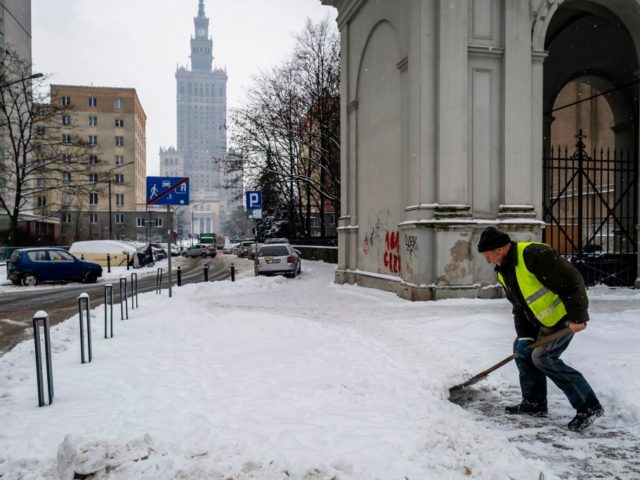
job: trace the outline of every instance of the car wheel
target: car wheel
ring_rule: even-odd
[[[201,256],[202,258],[206,258],[207,254],[206,256],[206,253],[202,253]]]
[[[38,280],[36,276],[32,274],[24,274],[21,279],[21,283],[23,286],[27,286],[27,287],[36,285],[38,282]]]
[[[96,282],[98,277],[96,272],[92,270],[90,270],[85,273],[84,279],[85,283],[94,283]]]

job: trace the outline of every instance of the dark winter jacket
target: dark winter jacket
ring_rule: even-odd
[[[546,287],[558,295],[563,302],[568,314],[553,327],[549,328],[542,326],[535,317],[527,305],[522,295],[516,279],[515,266],[517,261],[516,242],[511,242],[511,247],[501,266],[496,266],[496,271],[502,274],[507,288],[505,290],[508,300],[512,303],[515,326],[518,337],[528,337],[537,338],[542,327],[546,334],[564,327],[567,322],[579,323],[588,322],[588,300],[584,281],[582,276],[576,268],[548,245],[536,243],[531,244],[524,249],[523,256],[527,269]]]

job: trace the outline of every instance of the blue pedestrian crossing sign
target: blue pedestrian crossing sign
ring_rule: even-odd
[[[146,205],[189,205],[189,177],[149,177],[148,175],[146,185]]]
[[[248,191],[245,193],[246,205],[246,210],[262,210],[262,191]]]

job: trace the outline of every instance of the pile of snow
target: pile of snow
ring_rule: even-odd
[[[68,251],[79,258],[81,257],[85,259],[99,264],[103,266],[107,266],[107,254],[109,254],[112,266],[117,266],[126,265],[127,255],[132,256],[136,251],[136,246],[130,242],[109,240],[91,240],[87,241],[78,241],[73,243]]]
[[[506,300],[451,300],[411,304],[390,293],[333,283],[334,265],[304,261],[302,275],[297,278],[239,276],[239,280],[195,284],[173,289],[173,295],[141,294],[139,309],[129,311],[129,321],[120,321],[117,312],[114,339],[103,339],[103,307],[93,310],[93,362],[81,365],[77,315],[52,329],[55,399],[51,406],[37,408],[33,342],[23,342],[0,359],[0,479],[39,478],[139,478],[328,479],[344,480],[393,479],[504,479],[533,480],[558,478],[559,469],[529,447],[511,443],[509,435],[489,427],[468,411],[448,401],[448,388],[509,354],[514,331]],[[640,429],[640,389],[638,347],[640,295],[621,295],[621,301],[604,290],[595,297],[591,326],[577,337],[565,355],[589,378],[607,409],[607,418],[617,418],[637,434]],[[484,384],[497,390],[518,383],[513,364],[493,373]],[[567,404],[560,392],[552,386],[549,400]],[[576,439],[575,445],[586,457],[585,444]]]

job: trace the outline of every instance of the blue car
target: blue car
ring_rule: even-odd
[[[67,251],[61,248],[45,248],[28,248],[18,249],[13,252],[7,263],[7,278],[15,284],[21,284],[25,286],[33,286],[40,282],[81,281],[88,283],[94,283],[102,274],[102,267],[98,264],[78,259]]]

